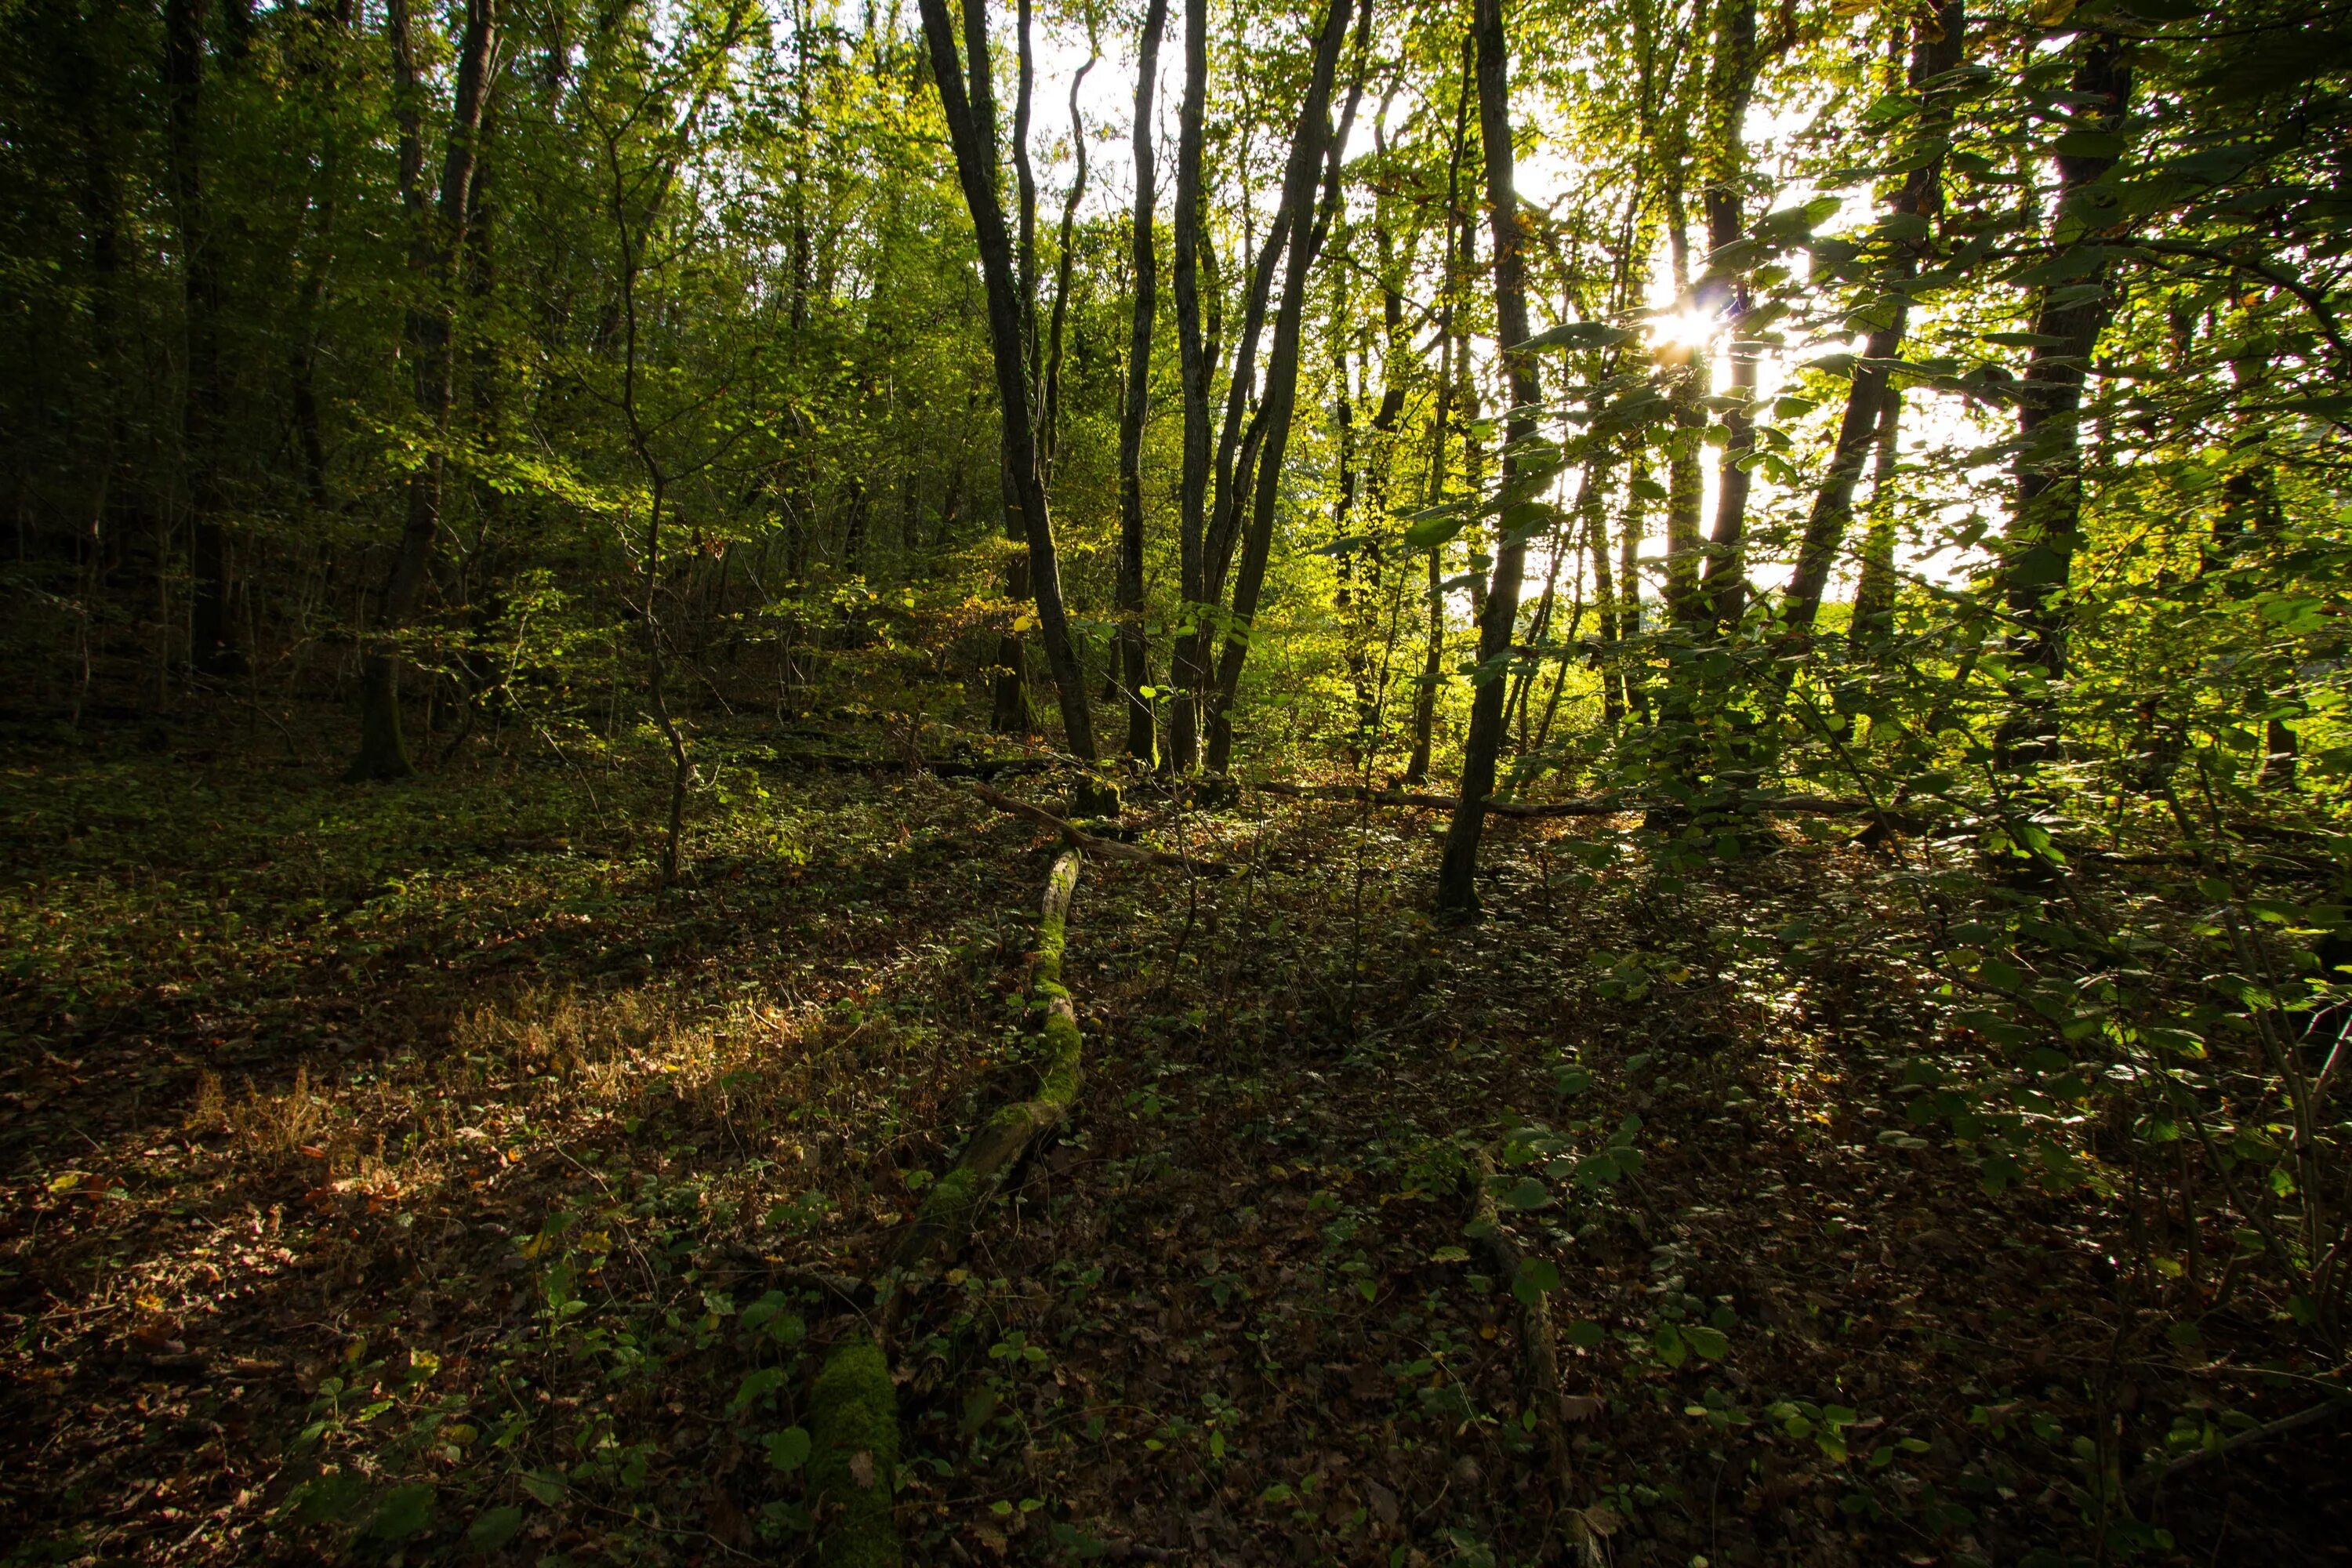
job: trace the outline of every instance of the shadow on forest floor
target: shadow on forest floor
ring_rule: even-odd
[[[952,1272],[924,1289],[898,1350],[907,1456],[898,1519],[918,1562],[1525,1563],[1559,1554],[1514,1372],[1511,1289],[1472,1263],[1444,1149],[1538,1127],[1552,1143],[1510,1221],[1527,1251],[1554,1263],[1577,1489],[1614,1563],[2065,1563],[2130,1546],[2134,1526],[2090,1479],[2132,1472],[2178,1420],[2264,1419],[2294,1404],[2252,1372],[2267,1343],[2176,1345],[2147,1289],[2112,1262],[2119,1211],[2092,1195],[1985,1194],[1952,1149],[1913,1134],[1900,1095],[1928,980],[1853,933],[1904,925],[1877,861],[1792,839],[1769,857],[1669,878],[1610,833],[1507,824],[1495,832],[1482,924],[1447,930],[1423,915],[1439,826],[1430,816],[1253,802],[1215,817],[1139,810],[1148,832],[1249,868],[1216,882],[1136,865],[1089,865],[1078,888],[1067,970],[1088,1046],[1080,1115]],[[383,790],[262,761],[22,750],[5,772],[0,1027],[0,1319],[7,1327],[0,1479],[15,1562],[504,1558],[715,1563],[798,1552],[808,1540],[798,1429],[834,1280],[866,1276],[982,1107],[1026,1087],[1025,960],[1045,858],[1044,837],[932,779],[722,770],[698,805],[691,887],[651,886],[646,782],[503,761]],[[2344,1556],[2343,1438],[2322,1430],[2194,1470],[2146,1514],[2146,1562]]]

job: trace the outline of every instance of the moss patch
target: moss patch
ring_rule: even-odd
[[[895,1391],[881,1345],[862,1333],[836,1349],[827,1361],[813,1390],[809,1481],[823,1535],[818,1561],[825,1568],[897,1568],[902,1558],[891,1510],[898,1458]]]

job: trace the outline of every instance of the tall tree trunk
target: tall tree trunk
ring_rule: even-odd
[[[1624,713],[1623,678],[1615,662],[1615,647],[1621,634],[1621,617],[1611,561],[1607,513],[1602,496],[1606,470],[1605,460],[1596,458],[1582,510],[1585,514],[1585,542],[1589,553],[1601,642],[1607,650],[1598,662],[1602,695],[1602,722],[1612,728],[1622,721]]]
[[[1011,490],[1007,500],[1017,509],[1025,538],[1039,626],[1058,695],[1067,746],[1081,761],[1094,761],[1096,747],[1084,676],[1072,646],[1030,411],[1020,295],[1012,247],[998,196],[993,116],[985,88],[990,71],[983,6],[975,0],[968,6],[971,84],[968,88],[946,0],[919,0],[925,32],[965,196],[975,225],[988,300],[992,346],[1003,428],[1003,447]]]
[[[1447,438],[1454,391],[1454,314],[1457,289],[1465,269],[1461,255],[1469,220],[1460,199],[1460,172],[1467,144],[1470,113],[1475,100],[1475,39],[1464,38],[1455,124],[1448,163],[1445,254],[1440,286],[1437,392],[1432,426],[1432,452],[1424,502],[1433,507],[1442,501],[1447,481]],[[1417,785],[1426,782],[1433,754],[1434,714],[1438,690],[1442,681],[1445,624],[1441,547],[1431,551],[1428,564],[1428,620],[1423,670],[1416,694],[1405,783]]]
[[[1069,99],[1073,142],[1076,164],[1072,184],[1066,195],[1058,232],[1055,293],[1053,301],[1040,399],[1039,434],[1042,464],[1049,483],[1060,437],[1061,376],[1071,282],[1074,268],[1076,216],[1088,183],[1087,153],[1079,101],[1084,80],[1099,59],[1098,51],[1091,51],[1088,58],[1073,77]]]
[[[1502,494],[1510,495],[1536,429],[1534,411],[1540,395],[1533,361],[1518,348],[1528,337],[1521,231],[1516,197],[1507,50],[1501,0],[1475,0],[1480,122],[1493,243],[1498,350],[1507,369],[1511,399],[1503,458]],[[1497,520],[1494,573],[1480,623],[1479,668],[1457,798],[1440,870],[1437,902],[1440,910],[1468,915],[1479,907],[1474,880],[1488,794],[1494,789],[1507,683],[1501,678],[1516,633],[1526,535],[1534,529],[1543,511],[1539,503],[1522,500],[1506,506]]]
[[[2047,682],[2067,676],[2066,610],[2056,601],[2068,584],[2080,534],[2082,492],[2079,412],[2087,373],[2112,308],[2105,287],[2108,267],[2103,258],[2084,273],[2042,288],[2031,329],[2039,340],[2019,388],[2020,447],[2014,462],[2014,503],[2000,569],[2003,597],[2019,629],[2012,650],[2017,663],[2041,668]],[[2079,107],[2075,122],[2095,131],[2114,132],[2125,122],[2134,79],[2125,41],[2105,34],[2086,37],[2070,90]],[[2104,226],[2104,210],[2090,188],[2117,162],[2114,156],[2061,155],[2054,231],[2065,250],[2092,240]],[[2039,682],[2024,693],[2004,730],[2001,748],[2013,762],[2040,761],[2055,749],[2048,687]]]
[[[496,30],[495,0],[467,0],[454,99],[436,211],[425,212],[421,185],[421,147],[416,100],[420,84],[406,0],[391,0],[387,12],[401,110],[401,170],[412,229],[408,258],[414,296],[404,321],[404,345],[411,359],[414,395],[432,447],[408,481],[404,528],[379,604],[373,635],[362,668],[360,749],[347,775],[353,780],[398,778],[413,773],[402,731],[397,689],[397,637],[413,616],[439,531],[452,384],[451,275],[468,216]]]
[[[211,229],[203,153],[203,99],[206,45],[203,0],[166,0],[163,15],[167,160],[170,165],[181,276],[184,351],[180,426],[194,573],[190,621],[191,661],[197,671],[233,675],[246,667],[236,642],[221,481],[219,324],[221,303],[220,263]]]
[[[1142,491],[1142,442],[1148,409],[1150,354],[1157,306],[1157,269],[1155,237],[1156,172],[1152,116],[1159,54],[1169,0],[1150,0],[1141,31],[1133,125],[1135,185],[1131,241],[1134,289],[1126,389],[1119,430],[1121,543],[1118,581],[1118,652],[1128,723],[1127,746],[1131,756],[1148,764],[1156,758],[1156,728],[1151,702],[1140,693],[1150,684],[1149,650],[1144,626],[1145,512]]]
[[[1346,750],[1352,766],[1363,741],[1369,737],[1376,708],[1372,669],[1356,586],[1356,563],[1360,553],[1349,536],[1357,509],[1360,456],[1355,427],[1355,404],[1349,350],[1349,297],[1344,272],[1336,282],[1330,330],[1333,386],[1332,433],[1337,466],[1332,522],[1335,580],[1333,604],[1345,646],[1345,659],[1356,718]]]
[[[1699,299],[1708,309],[1719,304],[1731,321],[1731,405],[1724,409],[1724,447],[1715,479],[1715,525],[1707,533],[1707,571],[1703,581],[1706,614],[1720,626],[1735,626],[1748,604],[1748,472],[1739,461],[1755,449],[1755,412],[1747,405],[1756,395],[1758,344],[1739,331],[1749,306],[1745,279],[1717,287],[1717,299]],[[1699,132],[1704,180],[1699,200],[1707,226],[1707,250],[1718,251],[1745,234],[1739,184],[1748,170],[1748,142],[1743,132],[1757,79],[1757,10],[1754,0],[1728,0],[1717,22],[1715,57],[1707,67],[1707,117]]]
[[[1706,606],[1699,593],[1705,544],[1701,530],[1703,489],[1700,453],[1706,420],[1703,400],[1711,391],[1711,360],[1706,348],[1682,349],[1671,395],[1675,427],[1667,447],[1668,489],[1667,510],[1666,619],[1675,625],[1695,625],[1704,617]],[[1677,300],[1687,300],[1690,288],[1687,217],[1682,172],[1678,168],[1670,179],[1665,192],[1674,289]]]
[[[1640,560],[1641,547],[1646,536],[1646,519],[1649,490],[1654,488],[1648,477],[1646,456],[1638,447],[1629,456],[1626,502],[1620,529],[1618,581],[1620,592],[1619,635],[1623,642],[1637,642],[1645,634]],[[1618,664],[1626,710],[1642,717],[1648,713],[1647,679],[1643,665],[1637,660],[1621,658]]]
[[[1175,253],[1172,278],[1179,338],[1183,435],[1179,504],[1181,621],[1192,624],[1202,612],[1206,496],[1210,468],[1209,353],[1204,340],[1199,277],[1203,238],[1201,220],[1207,61],[1206,16],[1209,0],[1187,0],[1185,25],[1186,79],[1180,109],[1179,154],[1173,220]],[[1169,761],[1175,772],[1188,772],[1197,764],[1197,718],[1185,672],[1178,671],[1171,682],[1175,688],[1171,711]],[[1179,633],[1178,652],[1186,651],[1192,633]]]
[[[1340,197],[1339,159],[1360,100],[1362,75],[1358,71],[1336,138],[1328,120],[1329,100],[1349,18],[1350,0],[1331,0],[1293,144],[1283,204],[1293,211],[1283,296],[1269,358],[1266,386],[1260,412],[1264,428],[1254,493],[1255,505],[1232,595],[1231,625],[1218,663],[1207,767],[1222,773],[1229,765],[1232,743],[1231,713],[1270,555],[1285,456],[1294,415],[1309,273]],[[1359,60],[1370,28],[1370,0],[1365,0],[1359,34]],[[1312,207],[1319,164],[1325,189],[1319,215]]]
[[[1282,198],[1252,266],[1212,472],[1213,483],[1202,551],[1201,596],[1188,619],[1193,630],[1178,639],[1175,679],[1186,695],[1188,718],[1209,731],[1212,746],[1215,724],[1213,656],[1216,648],[1226,582],[1242,533],[1266,428],[1263,401],[1253,413],[1251,396],[1258,390],[1257,356],[1276,268],[1294,232],[1306,230],[1307,216],[1290,201],[1290,185],[1286,175]]]
[[[1741,462],[1753,451],[1753,399],[1760,348],[1740,327],[1751,306],[1747,284],[1742,279],[1728,285],[1720,302],[1730,321],[1728,405],[1722,416],[1726,437],[1719,461],[1717,507],[1707,543],[1703,584],[1706,615],[1722,626],[1737,626],[1746,605],[1744,522],[1752,478]],[[1711,252],[1735,243],[1744,232],[1741,184],[1747,167],[1743,130],[1759,67],[1756,0],[1728,0],[1722,12],[1707,90],[1708,122],[1704,128],[1703,214]]]
[[[1907,322],[1908,299],[1906,290],[1925,242],[1903,239],[1890,267],[1889,284],[1873,308],[1878,319],[1868,334],[1862,359],[1855,366],[1827,473],[1811,510],[1784,607],[1784,633],[1796,647],[1808,642],[1831,574],[1851,522],[1853,493],[1874,441],[1893,360],[1900,353]],[[1964,58],[1965,15],[1961,0],[1952,0],[1922,23],[1910,75],[1916,86],[1956,68]],[[1890,204],[1896,215],[1927,216],[1937,208],[1941,162],[1938,158],[1912,172]]]

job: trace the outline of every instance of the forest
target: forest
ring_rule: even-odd
[[[2352,5],[2305,0],[0,0],[0,1563],[1038,1563],[2151,1568],[2352,1556]]]

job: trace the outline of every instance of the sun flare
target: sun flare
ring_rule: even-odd
[[[1652,324],[1651,330],[1654,343],[1660,349],[1695,351],[1706,348],[1714,339],[1722,324],[1717,312],[1694,308],[1685,308],[1657,317]]]

